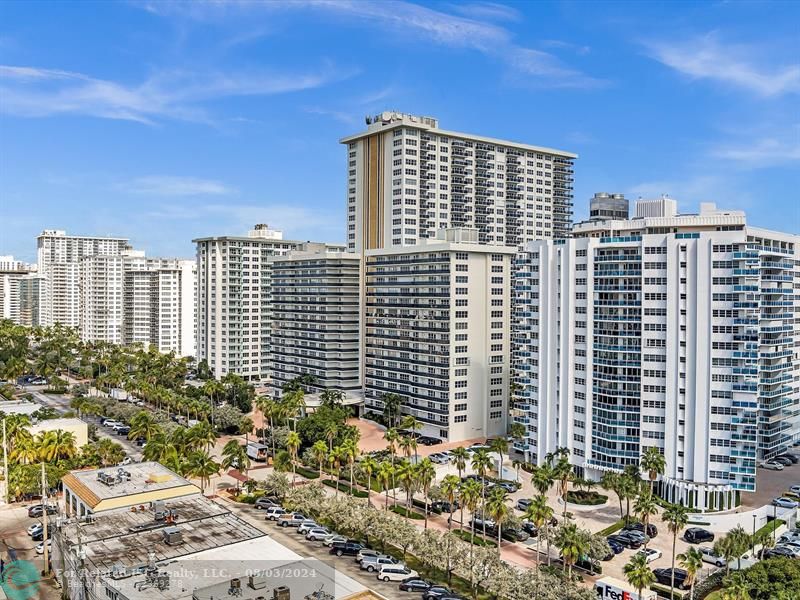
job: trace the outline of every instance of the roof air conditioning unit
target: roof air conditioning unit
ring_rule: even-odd
[[[164,538],[164,542],[168,545],[173,546],[181,544],[183,542],[182,538],[182,534],[181,530],[177,527],[166,527],[163,532]]]
[[[273,589],[273,600],[291,600],[290,588],[287,586],[278,586]]]
[[[249,575],[249,585],[252,589],[257,590],[266,588],[268,579],[266,575],[260,574],[262,575]]]

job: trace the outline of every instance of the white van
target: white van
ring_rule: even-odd
[[[269,446],[256,442],[248,442],[246,449],[246,453],[248,457],[258,462],[265,462],[269,455]]]
[[[376,576],[378,580],[388,582],[400,582],[407,578],[418,577],[418,573],[402,564],[386,564],[381,565]]]

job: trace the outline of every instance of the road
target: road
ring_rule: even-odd
[[[89,425],[96,425],[96,434],[98,438],[107,438],[121,445],[124,449],[127,455],[134,461],[140,461],[142,457],[141,449],[134,443],[125,437],[127,436],[117,435],[100,425],[99,418],[95,417],[82,416],[81,419]],[[26,387],[25,391],[31,393],[35,400],[41,405],[52,408],[61,414],[74,410],[69,407],[69,399],[65,396],[46,394],[32,387]]]

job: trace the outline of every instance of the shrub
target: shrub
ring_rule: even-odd
[[[350,489],[349,485],[341,481],[335,481],[328,479],[326,479],[321,482],[330,487],[337,488],[341,491],[348,494],[350,493]],[[352,496],[359,498],[368,498],[368,493],[357,488],[353,488]]]
[[[399,506],[395,505],[395,506],[390,507],[390,511],[391,511],[402,516],[416,520],[421,520],[425,518],[423,515],[414,511],[409,511],[404,507]]]
[[[307,479],[319,479],[319,474],[318,470],[314,470],[300,466],[296,466],[296,473],[302,476]]]
[[[620,519],[620,520],[606,528],[596,534],[602,536],[607,536],[612,534],[622,529],[625,525],[625,519]]]
[[[475,546],[490,547],[496,547],[496,542],[487,538],[484,538],[480,535],[476,533],[474,537],[474,542],[473,542]],[[470,532],[465,530],[453,530],[451,533],[457,537],[469,543],[471,538]]]
[[[580,505],[598,505],[605,504],[608,500],[607,496],[594,491],[572,490],[567,492],[567,502]]]
[[[659,598],[664,598],[672,600],[682,600],[688,596],[689,592],[676,589],[670,594],[670,587],[655,583],[650,586],[650,590],[657,592]]]

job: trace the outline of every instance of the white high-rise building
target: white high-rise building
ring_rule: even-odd
[[[413,246],[447,228],[475,228],[481,243],[514,246],[536,239],[567,237],[571,225],[573,160],[578,156],[568,152],[440,129],[437,119],[392,112],[385,112],[367,119],[367,131],[341,139],[348,151],[347,246],[350,251]]]
[[[573,227],[573,239],[531,242],[518,256],[515,268],[515,332],[514,368],[519,386],[513,418],[527,427],[528,437],[514,446],[531,462],[542,463],[547,453],[566,446],[581,475],[597,480],[605,470],[621,471],[627,464],[636,464],[647,447],[657,447],[666,457],[666,472],[657,485],[665,499],[701,509],[726,509],[738,504],[739,492],[756,489],[756,462],[779,454],[800,437],[800,364],[797,347],[800,336],[796,290],[800,285],[800,237],[748,226],[743,212],[717,211],[713,205],[702,205],[699,214],[581,223]]]
[[[340,390],[354,400],[360,402],[362,393],[361,361],[359,259],[358,254],[342,252],[341,245],[332,248],[325,244],[308,243],[289,253],[272,259],[272,296],[273,300],[272,323],[272,384],[274,393],[278,394],[285,383],[301,375],[313,375],[316,381],[308,391],[317,392],[328,389]]]
[[[510,369],[511,263],[515,250],[507,246],[480,244],[476,230],[446,230],[416,246],[366,251],[365,268],[364,325],[365,399],[366,409],[383,412],[383,394],[394,393],[401,397],[403,414],[413,414],[423,426],[423,434],[450,441],[457,441],[506,434]]]
[[[304,242],[283,240],[283,233],[262,224],[249,231],[247,236],[224,236],[193,239],[197,246],[197,361],[206,361],[215,377],[220,377],[228,373],[236,373],[248,380],[256,382],[269,380],[272,367],[270,349],[272,310],[272,292],[271,285],[272,257],[284,255]]]
[[[80,289],[80,333],[83,340],[100,341],[124,345],[142,344],[146,347],[153,346],[162,352],[173,352],[181,356],[195,356],[195,318],[196,266],[194,261],[168,258],[147,258],[142,251],[125,250],[121,255],[108,256],[102,255],[84,257],[80,263],[81,276]]]
[[[68,236],[64,230],[45,230],[37,237],[39,273],[45,277],[46,285],[46,292],[43,296],[44,305],[40,308],[42,324],[48,325],[58,323],[75,328],[79,327],[81,315],[79,282],[81,277],[80,262],[82,258],[92,256],[117,256],[130,247],[126,238],[95,237],[91,236]]]
[[[17,260],[12,256],[0,256],[0,319],[8,319],[21,324],[21,301],[20,280],[36,273],[36,266]]]

